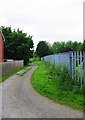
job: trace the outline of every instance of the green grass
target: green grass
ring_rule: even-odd
[[[71,107],[75,109],[82,110],[84,110],[83,101],[83,95],[72,93],[74,92],[69,91],[65,91],[58,89],[58,84],[57,86],[56,80],[54,80],[49,77],[48,76],[48,68],[45,67],[44,63],[40,62],[38,63],[38,67],[35,71],[32,76],[32,84],[34,89],[39,93],[58,103],[66,105]]]
[[[20,77],[24,76],[30,69],[31,71],[31,68],[27,69],[26,71],[21,74],[20,73]]]
[[[20,68],[16,70],[15,70],[12,72],[8,74],[7,74],[1,78],[0,77],[0,82],[3,82],[4,81],[13,75],[22,70],[28,67],[29,66],[24,66]]]

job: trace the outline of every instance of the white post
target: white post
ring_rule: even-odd
[[[75,80],[76,78],[76,52],[74,52],[74,66],[75,76]]]
[[[79,52],[77,50],[77,68],[79,65]],[[79,83],[79,74],[77,70],[77,75],[78,81]]]
[[[80,50],[80,75],[81,87],[82,85],[82,52]]]
[[[85,51],[83,52],[84,54],[84,85],[85,83]]]

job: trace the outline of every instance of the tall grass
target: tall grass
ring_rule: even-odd
[[[52,64],[49,62],[39,62],[38,67],[34,73],[33,72],[32,79],[32,84],[35,90],[41,94],[61,104],[65,104],[77,109],[81,110],[85,110],[84,105],[85,107],[85,103],[83,95],[83,89],[76,83],[77,82],[71,79],[67,70],[65,66],[61,65],[56,65]]]
[[[53,80],[55,80],[57,85],[58,85],[59,89],[61,89],[65,91],[70,91],[77,94],[77,93],[83,95],[85,92],[85,85],[82,85],[82,88],[78,82],[78,80],[72,79],[71,78],[67,69],[65,65],[60,64],[60,65],[53,64],[49,62],[45,62],[45,67],[48,68],[48,77],[52,79]]]

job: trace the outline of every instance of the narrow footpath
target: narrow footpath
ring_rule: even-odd
[[[48,99],[49,98],[44,97],[36,92],[33,88],[31,84],[31,78],[32,74],[35,70],[37,67],[37,65],[34,65],[29,67],[33,68],[24,75],[25,76],[19,77],[20,75],[23,71],[20,72],[14,75],[2,83],[0,85],[0,102],[2,102],[2,105],[0,105],[0,109],[2,108],[2,112],[0,110],[0,116],[0,117],[5,118],[83,118],[83,112],[76,110],[73,109],[69,107],[55,103]],[[2,94],[2,98],[1,96]],[[2,116],[1,114],[2,113]]]

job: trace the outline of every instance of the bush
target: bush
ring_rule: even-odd
[[[64,90],[72,90],[71,84],[72,82],[68,72],[65,66],[63,66],[60,73],[58,83],[59,87]]]
[[[82,62],[82,78],[84,82],[84,62]],[[81,74],[80,73],[80,66],[79,64],[76,68],[77,75]]]
[[[31,63],[40,61],[40,58],[35,56],[32,57],[34,58],[30,58],[29,61]]]
[[[58,89],[65,91],[73,91],[71,92],[76,93],[83,94],[84,89],[83,91],[84,86],[83,88],[83,86],[81,87],[78,82],[78,80],[75,80],[71,79],[71,78],[67,69],[65,65],[61,65],[53,64],[49,62],[45,62],[45,67],[48,68],[48,73],[47,73],[49,78],[50,78],[55,81],[55,82],[58,87]]]

